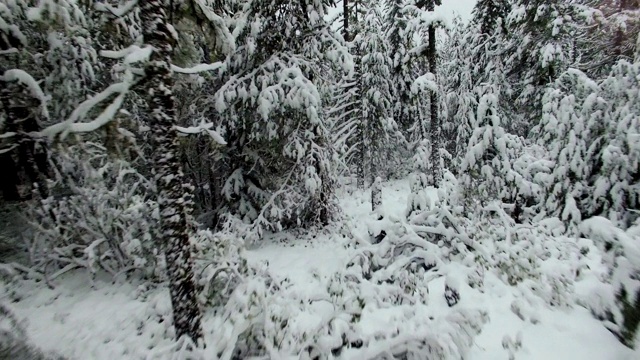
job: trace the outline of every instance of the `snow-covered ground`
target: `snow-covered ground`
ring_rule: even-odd
[[[31,342],[46,352],[53,352],[72,359],[156,359],[170,358],[166,349],[173,345],[170,339],[170,303],[167,289],[161,288],[149,289],[138,283],[97,279],[93,284],[85,273],[75,273],[58,280],[54,289],[28,281],[3,288],[1,302],[6,303],[23,322]],[[509,285],[495,273],[486,272],[482,289],[472,288],[461,278],[459,288],[461,299],[454,309],[480,309],[486,312],[487,320],[464,358],[471,359],[509,359],[510,352],[517,359],[587,359],[591,360],[638,359],[640,354],[625,347],[586,309],[573,303],[554,308],[528,294],[522,287]],[[353,241],[337,225],[334,231],[297,235],[286,233],[273,236],[247,254],[250,264],[268,263],[267,268],[275,279],[288,279],[287,286],[279,294],[282,298],[272,306],[285,306],[290,303],[293,310],[298,302],[311,304],[300,311],[290,310],[294,315],[288,321],[289,332],[313,334],[336,310],[329,301],[325,301],[327,284],[333,275],[344,270],[356,251]],[[415,317],[425,316],[435,326],[430,330],[416,326],[417,331],[439,331],[446,328],[447,316],[452,314],[444,298],[444,276],[429,282],[429,300],[426,304],[380,307],[363,310],[359,326],[360,332],[373,334],[380,329],[396,325],[408,311]],[[343,229],[351,228],[352,236],[368,239],[368,224],[371,220],[369,192],[339,190],[339,197],[345,216]],[[385,184],[383,191],[384,213],[402,216],[406,208],[409,186],[405,180]],[[208,344],[234,326],[221,327],[219,315],[208,312],[205,316],[204,328]],[[574,284],[574,297],[589,296],[593,278],[587,276]],[[465,269],[454,262],[447,265],[447,277],[462,277]],[[597,271],[600,259],[594,249],[586,260],[593,271]],[[335,358],[358,359],[363,355],[346,351]],[[213,346],[207,346],[204,358],[218,358]],[[272,352],[271,358],[277,358],[277,352]]]

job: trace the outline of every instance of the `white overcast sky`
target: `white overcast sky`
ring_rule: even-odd
[[[474,6],[477,0],[442,0],[442,5],[435,8],[436,13],[446,18],[449,24],[458,13],[464,21],[468,21],[471,17],[471,13]],[[342,2],[337,0],[337,4],[336,8],[329,9],[328,14],[330,17],[342,9]]]
[[[477,0],[442,0],[442,5],[436,8],[436,13],[440,14],[448,19],[449,23],[453,19],[456,13],[460,15],[464,21],[468,21],[471,17],[471,13],[475,4]]]

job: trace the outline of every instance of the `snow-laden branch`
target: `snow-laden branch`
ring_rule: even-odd
[[[100,115],[93,120],[89,122],[85,123],[74,123],[69,125],[64,134],[68,133],[85,132],[89,132],[94,131],[101,127],[105,125],[114,118],[117,112],[121,107],[125,97],[125,93],[121,93],[109,106],[107,106]]]
[[[8,55],[16,53],[18,53],[18,49],[16,48],[10,48],[6,50],[0,50],[0,55]]]
[[[213,123],[203,123],[197,126],[187,127],[183,127],[175,126],[174,128],[179,132],[185,134],[198,134],[202,132],[208,133],[212,138],[216,142],[221,145],[226,145],[227,143],[219,133],[218,131],[211,130]]]
[[[624,256],[635,266],[640,266],[640,244],[628,234],[613,223],[609,219],[599,216],[595,216],[581,222],[578,226],[580,233],[597,243],[603,244],[608,243],[615,245],[620,246],[624,252]]]
[[[177,73],[188,74],[192,74],[209,71],[214,71],[220,69],[224,66],[224,62],[217,62],[210,64],[200,64],[187,68],[183,68],[172,64],[171,67],[172,70]]]
[[[138,4],[138,0],[131,0],[119,7],[115,7],[109,4],[100,2],[96,2],[94,6],[97,11],[108,12],[117,17],[121,17],[127,14],[134,9],[137,4]]]
[[[124,49],[115,51],[105,50],[100,51],[100,56],[113,59],[123,59],[125,65],[148,61],[153,51],[151,46],[140,47],[135,45],[132,45]],[[185,74],[194,74],[209,71],[214,71],[222,68],[226,62],[223,61],[207,64],[200,64],[187,68],[183,68],[172,64],[171,68],[173,72]]]
[[[86,100],[77,107],[72,113],[66,121],[49,126],[41,131],[40,135],[52,138],[59,134],[64,138],[70,132],[81,132],[92,131],[96,129],[110,121],[122,104],[125,95],[131,86],[128,82],[114,83],[100,93]],[[97,105],[110,98],[118,93],[118,97],[94,120],[88,123],[76,123],[79,119],[83,118]]]
[[[425,43],[418,45],[410,49],[408,52],[409,55],[417,55],[424,54],[427,50],[429,45],[428,43]]]
[[[135,45],[132,45],[124,49],[116,51],[112,51],[106,50],[100,51],[101,56],[113,59],[123,59],[125,64],[131,64],[148,61],[152,53],[153,49],[151,46],[140,47]]]
[[[9,147],[4,149],[0,149],[0,155],[7,153],[18,147],[18,146],[19,145],[15,144]]]
[[[430,91],[431,92],[438,92],[438,86],[435,75],[431,73],[427,73],[414,80],[411,86],[412,93],[417,94],[420,92]]]
[[[31,96],[41,101],[42,113],[44,117],[48,118],[49,114],[48,115],[47,105],[48,97],[44,93],[36,80],[28,73],[22,70],[18,69],[9,69],[11,70],[6,70],[2,76],[0,76],[0,81],[5,81],[7,82],[16,81],[26,86],[30,90]]]
[[[442,15],[434,12],[428,11],[421,11],[418,19],[423,25],[428,26],[443,26],[447,27],[448,25],[446,18]]]
[[[205,4],[203,0],[191,0],[196,4],[203,14],[211,24],[219,33],[219,35],[224,45],[223,52],[231,53],[235,49],[235,43],[234,38],[227,27],[224,19],[218,15],[213,12],[211,8]]]
[[[505,240],[508,245],[512,244],[512,228],[514,225],[512,220],[508,216],[505,212],[503,208],[494,202],[484,207],[482,210],[488,212],[494,212],[498,214],[504,225],[506,232],[506,238]]]
[[[13,132],[8,132],[0,134],[0,139],[4,139],[12,137],[17,135],[17,133]]]

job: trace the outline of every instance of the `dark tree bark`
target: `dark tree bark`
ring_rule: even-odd
[[[14,161],[9,153],[0,154],[0,167],[5,175],[0,176],[0,191],[2,192],[2,196],[5,201],[16,201],[20,200],[20,196],[18,190],[18,186],[19,181],[18,174],[18,169]]]
[[[430,113],[431,121],[430,128],[431,148],[432,148],[430,161],[432,166],[433,178],[433,186],[437,186],[441,183],[442,173],[440,157],[441,139],[441,126],[438,111],[438,101],[439,101],[437,92],[433,91],[430,94]],[[436,76],[437,57],[436,48],[436,41],[435,37],[436,31],[435,25],[433,23],[428,26],[428,54],[429,72]],[[439,5],[441,4],[440,0],[430,0],[427,4],[427,11],[435,11],[435,5]]]
[[[161,225],[162,241],[166,258],[171,300],[173,309],[173,318],[177,338],[188,336],[196,343],[203,338],[201,323],[202,317],[197,297],[189,237],[191,224],[190,219],[193,208],[192,192],[193,188],[184,174],[179,157],[179,143],[177,134],[173,128],[176,115],[171,66],[171,56],[174,42],[169,29],[165,3],[161,0],[140,0],[143,42],[153,47],[154,51],[145,67],[148,106],[150,113],[150,124],[156,148],[152,156],[154,172],[158,191]]]
[[[36,189],[38,195],[42,198],[48,197],[46,181],[46,148],[44,143],[29,134],[40,130],[35,111],[40,108],[40,100],[32,97],[22,84],[11,81],[0,81],[1,88],[0,93],[0,103],[6,119],[6,132],[15,133],[7,147],[15,146],[13,150],[1,155],[5,164],[9,166],[14,165],[13,173],[6,175],[7,179],[3,179],[3,188],[8,192],[4,195],[19,201],[21,197],[17,190],[22,184],[19,173],[25,174],[31,189]]]
[[[366,134],[367,128],[366,120],[363,115],[362,110],[362,99],[360,99],[355,105],[361,108],[355,112],[359,118],[357,122],[359,139],[359,147],[357,163],[357,187],[364,190],[365,186],[366,169],[365,169],[367,154],[367,138]],[[354,54],[356,58],[355,73],[356,78],[355,81],[358,92],[357,96],[362,96],[360,69],[360,58],[358,54],[359,53],[356,49],[356,54]]]
[[[329,225],[330,215],[330,195],[334,186],[331,182],[328,172],[321,160],[320,156],[317,153],[314,158],[316,174],[320,177],[321,183],[318,196],[319,219],[321,224],[325,226]],[[321,134],[320,129],[316,127],[315,131],[317,135]]]
[[[348,42],[350,41],[349,24],[349,18],[350,14],[349,9],[349,4],[348,0],[343,0],[343,36],[345,41]]]
[[[371,193],[372,199],[372,211],[376,211],[381,207],[382,203],[382,180],[380,177],[376,177],[374,181],[373,182]]]

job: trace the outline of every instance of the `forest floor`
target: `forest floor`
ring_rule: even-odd
[[[174,345],[165,334],[171,307],[166,288],[148,289],[139,284],[98,280],[92,283],[86,274],[78,272],[57,280],[57,286],[53,289],[29,281],[1,289],[0,297],[23,323],[30,341],[44,351],[58,354],[71,359],[158,359],[171,358],[164,349]],[[523,296],[517,287],[511,286],[494,273],[487,272],[482,291],[464,285],[460,287],[461,299],[456,308],[480,308],[487,312],[488,320],[464,357],[475,360],[509,359],[511,353],[517,359],[568,360],[572,359],[607,360],[639,359],[640,354],[625,347],[585,308],[574,303],[559,308],[538,303],[522,311],[514,311],[514,303]],[[355,250],[346,237],[337,230],[299,235],[288,233],[275,235],[247,253],[250,263],[268,262],[268,269],[274,278],[289,278],[289,285],[277,305],[296,307],[295,302],[320,297],[328,278],[346,267]],[[350,228],[353,234],[366,238],[371,217],[369,192],[355,191],[351,193],[341,190],[339,196],[344,215],[344,227]],[[317,302],[296,314],[288,323],[293,332],[313,332],[334,310],[330,303]],[[409,186],[407,180],[386,183],[383,192],[384,213],[401,216],[406,208]],[[444,300],[444,277],[429,282],[429,302],[421,311],[441,319],[451,310]],[[392,325],[390,319],[398,309],[390,307],[363,312],[360,325],[363,332],[372,332]],[[211,335],[224,330],[214,314],[205,315],[204,330],[209,344]],[[589,277],[574,284],[575,294],[588,293]],[[599,267],[600,258],[595,249],[588,260],[593,268]],[[341,358],[362,359],[360,354],[344,352]],[[205,352],[205,358],[212,359],[216,357],[211,346]],[[6,299],[8,293],[21,300],[9,303]],[[455,273],[457,264],[450,264],[450,273]],[[286,299],[287,294],[295,294],[294,298]]]

